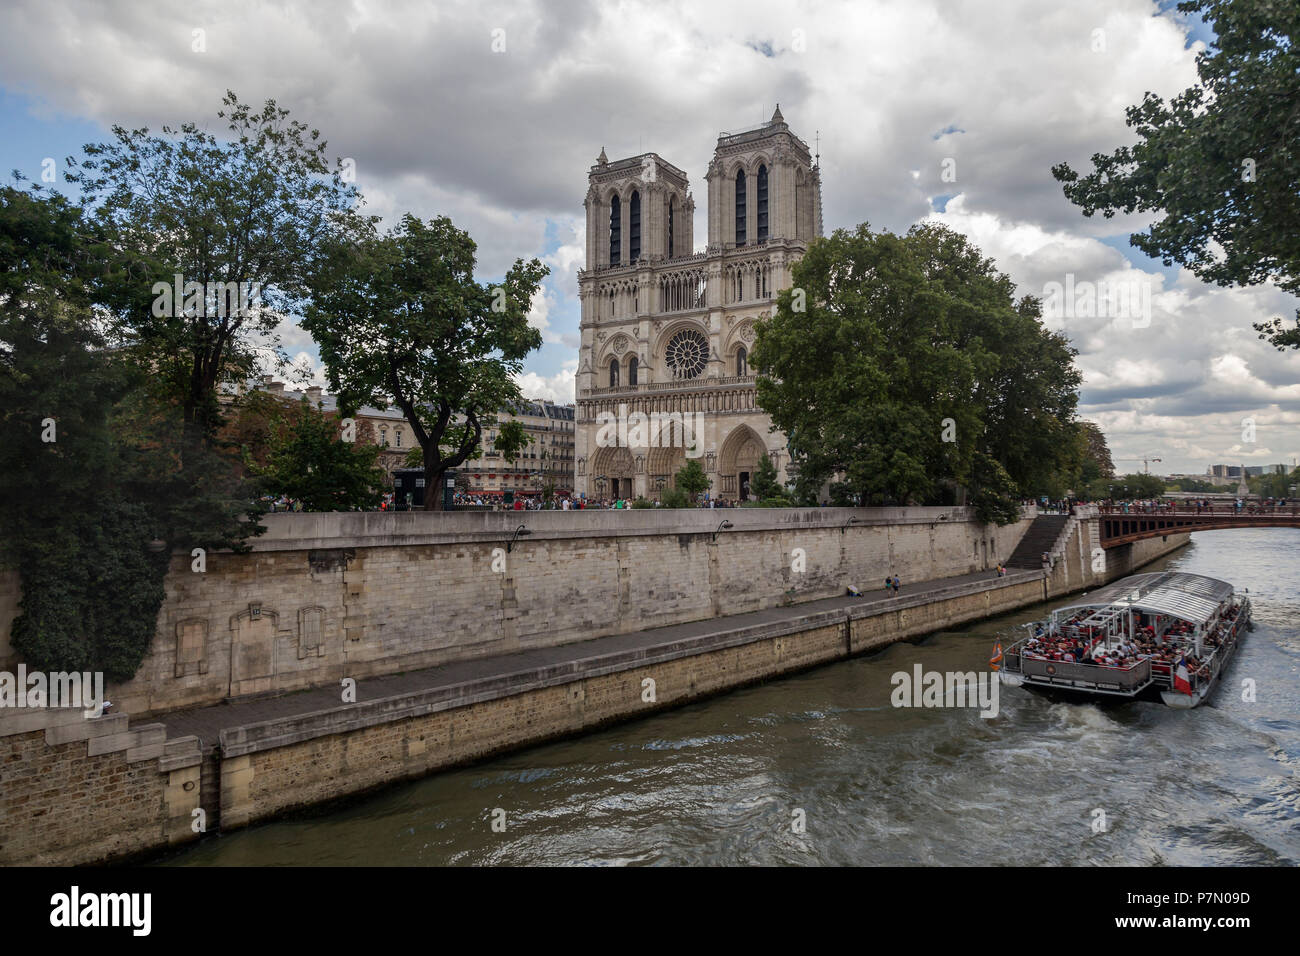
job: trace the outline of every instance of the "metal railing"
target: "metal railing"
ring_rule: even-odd
[[[1082,684],[1094,687],[1130,692],[1139,689],[1151,680],[1151,659],[1145,659],[1125,668],[1086,663],[1057,661],[1034,658],[1028,658],[1018,655],[1021,673],[1025,676],[1053,683],[1069,683],[1075,686]]]
[[[714,378],[703,376],[693,379],[682,379],[632,385],[597,387],[583,390],[583,396],[601,396],[621,394],[641,394],[649,392],[674,391],[695,391],[722,386],[734,387],[752,385],[756,383],[756,374],[746,376],[725,376]]]

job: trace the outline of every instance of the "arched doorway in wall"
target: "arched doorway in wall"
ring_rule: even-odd
[[[632,497],[634,485],[633,479],[635,467],[632,455],[627,447],[601,447],[594,458],[590,471],[589,488],[594,488],[597,497],[612,499]]]
[[[746,500],[750,492],[750,486],[761,458],[765,452],[765,447],[758,433],[748,426],[742,425],[732,430],[725,439],[719,459],[719,486],[718,493],[721,497]]]
[[[685,449],[679,444],[674,446],[651,448],[648,453],[647,468],[648,490],[654,498],[659,498],[662,493],[675,487],[675,475],[686,464]],[[665,430],[665,434],[659,437],[666,446],[671,440]]]

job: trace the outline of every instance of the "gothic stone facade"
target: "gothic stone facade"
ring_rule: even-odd
[[[789,458],[785,439],[755,402],[755,377],[747,363],[757,318],[771,312],[777,291],[790,285],[792,266],[822,229],[819,169],[806,144],[791,132],[778,108],[769,122],[750,130],[720,135],[708,172],[708,242],[704,253],[693,253],[694,203],[685,173],[652,152],[610,163],[603,150],[590,172],[586,201],[586,268],[579,272],[582,319],[577,398],[575,490],[591,497],[659,496],[689,456],[698,458],[712,482],[710,494],[723,499],[743,499],[763,451],[768,452],[784,481]],[[648,438],[634,427],[622,438],[604,424],[627,419],[635,413],[674,423],[676,414],[699,429],[695,437],[672,426]]]

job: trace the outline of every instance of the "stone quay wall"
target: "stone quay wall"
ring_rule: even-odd
[[[1047,570],[960,584],[937,593],[903,595],[886,605],[852,606],[729,631],[720,619],[719,630],[686,646],[669,645],[638,654],[587,659],[579,666],[478,681],[432,693],[395,697],[227,730],[221,733],[221,827],[238,827],[287,812],[483,758],[496,753],[636,717],[763,680],[876,650],[895,642],[995,616],[1116,579],[1188,543],[1188,534],[1141,541],[1109,553],[1099,565],[1091,551],[1079,547],[1098,541],[1095,518],[1085,517],[1068,530],[1064,557]],[[647,681],[653,681],[654,700],[646,700]]]
[[[252,553],[209,552],[199,573],[189,552],[173,556],[153,646],[134,679],[107,689],[116,712],[142,716],[252,695],[281,693],[472,658],[717,617],[843,594],[847,585],[871,590],[895,573],[906,583],[993,568],[1010,554],[1033,516],[1002,528],[975,523],[965,508],[652,510],[556,512],[278,514],[264,518],[268,532],[252,541]],[[6,603],[0,591],[0,670],[18,663],[6,640],[16,601]],[[521,524],[530,533],[510,542]]]
[[[0,865],[71,865],[124,857],[197,838],[206,823],[192,812],[199,807],[201,754],[198,738],[191,736],[169,740],[161,723],[131,728],[127,715],[87,718],[82,710],[61,708],[11,712],[0,715]]]
[[[427,693],[393,697],[222,731],[220,817],[224,830],[486,757],[491,754],[641,716],[749,684],[877,649],[893,642],[1005,612],[1043,600],[1043,575],[1029,571],[1009,579],[993,579],[959,586],[938,600],[921,596],[891,601],[889,607],[854,606],[736,630],[721,630],[686,646],[662,646],[641,654],[589,658],[577,668],[543,669],[505,681],[492,678]]]
[[[222,730],[218,740],[168,739],[161,724],[132,726],[128,714],[88,719],[77,710],[11,711],[0,713],[0,865],[90,863],[147,852],[497,753],[622,720],[1044,601],[1056,595],[1113,580],[1188,542],[1188,534],[1143,541],[1107,552],[1099,567],[1093,547],[1097,521],[1086,516],[1072,523],[1050,568],[955,584],[938,592],[906,593],[886,603],[786,610],[779,618],[739,627],[723,618],[700,637]],[[513,519],[539,532],[523,541],[537,551],[524,567],[541,571],[539,556],[571,554],[576,541],[622,566],[621,549],[644,545],[651,554],[665,546],[655,538],[683,536],[671,544],[713,572],[705,580],[711,603],[682,602],[682,622],[760,609],[789,601],[784,590],[771,596],[752,582],[733,599],[718,594],[719,613],[711,610],[721,583],[737,581],[736,573],[723,570],[724,559],[767,569],[780,586],[790,580],[795,595],[809,600],[841,593],[845,579],[870,589],[889,558],[904,581],[969,572],[990,545],[989,565],[1010,552],[1027,524],[984,530],[930,508],[930,519],[841,528],[849,517],[871,520],[863,511],[809,510],[814,516],[784,525],[776,515],[735,511],[707,514],[736,526],[712,539],[698,524],[655,529],[636,515],[602,515],[583,531],[547,537],[536,512]],[[266,586],[257,574],[240,577],[238,560],[256,570],[296,556],[314,566],[279,584],[339,574],[338,586],[373,595],[347,576],[355,556],[338,555],[340,568],[317,570],[333,558],[321,552],[399,549],[418,567],[427,548],[477,555],[501,544],[501,527],[482,527],[479,542],[385,541],[364,535],[370,515],[308,516],[308,523],[279,525],[251,556],[227,556],[232,563],[216,580],[196,574],[179,587],[212,587],[212,580],[293,599]],[[748,541],[750,550],[804,548],[817,590],[794,575],[786,579],[768,555],[748,555],[738,543]],[[316,521],[322,516],[361,523],[349,548],[338,548],[339,538],[304,534],[328,530]],[[268,613],[235,612],[232,631],[248,622],[288,616],[291,605],[270,605]],[[266,631],[276,654],[301,646],[301,632]],[[648,585],[627,583],[628,604],[654,606]],[[679,580],[671,569],[643,568],[650,581]],[[607,623],[605,632],[570,632],[570,640],[635,629]],[[416,590],[433,614],[440,591],[431,586]],[[183,611],[165,606],[167,613],[197,615],[198,603],[192,594]],[[232,639],[233,666],[245,667],[241,640]],[[615,606],[600,620],[637,622]],[[606,521],[634,518],[612,532]],[[362,629],[384,622],[360,615]],[[178,567],[169,576],[169,605]],[[407,585],[414,571],[395,576]]]

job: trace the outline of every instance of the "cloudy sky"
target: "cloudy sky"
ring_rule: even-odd
[[[353,159],[370,211],[387,217],[449,215],[478,241],[481,279],[497,278],[516,257],[540,256],[553,270],[532,317],[546,339],[521,382],[529,396],[572,401],[579,315],[575,272],[582,264],[583,202],[588,169],[603,146],[612,159],[653,150],[688,172],[697,199],[696,245],[706,240],[704,172],[719,133],[765,121],[778,101],[790,127],[811,144],[819,135],[827,230],[859,224],[898,231],[929,218],[969,235],[1027,294],[1046,295],[1056,282],[1149,295],[1149,310],[1138,317],[1065,309],[1048,323],[1071,335],[1085,376],[1081,413],[1104,428],[1121,471],[1142,469],[1132,458],[1155,454],[1163,471],[1197,473],[1213,462],[1267,464],[1300,458],[1300,353],[1280,353],[1258,339],[1250,323],[1295,312],[1297,300],[1272,288],[1220,289],[1145,258],[1127,243],[1144,218],[1086,219],[1065,199],[1049,168],[1062,160],[1086,169],[1088,156],[1131,140],[1123,110],[1149,90],[1168,97],[1195,82],[1194,57],[1213,37],[1205,25],[1151,0],[860,0],[849,2],[465,2],[168,3],[7,0],[0,14],[0,169],[39,179],[44,159],[80,155],[82,144],[104,140],[111,125],[156,127],[190,121],[221,132],[216,112],[227,88],[251,103],[273,98],[325,135],[332,154]],[[305,364],[318,362],[310,337],[288,326],[283,344]],[[1246,418],[1254,419],[1255,442],[1242,441]]]

